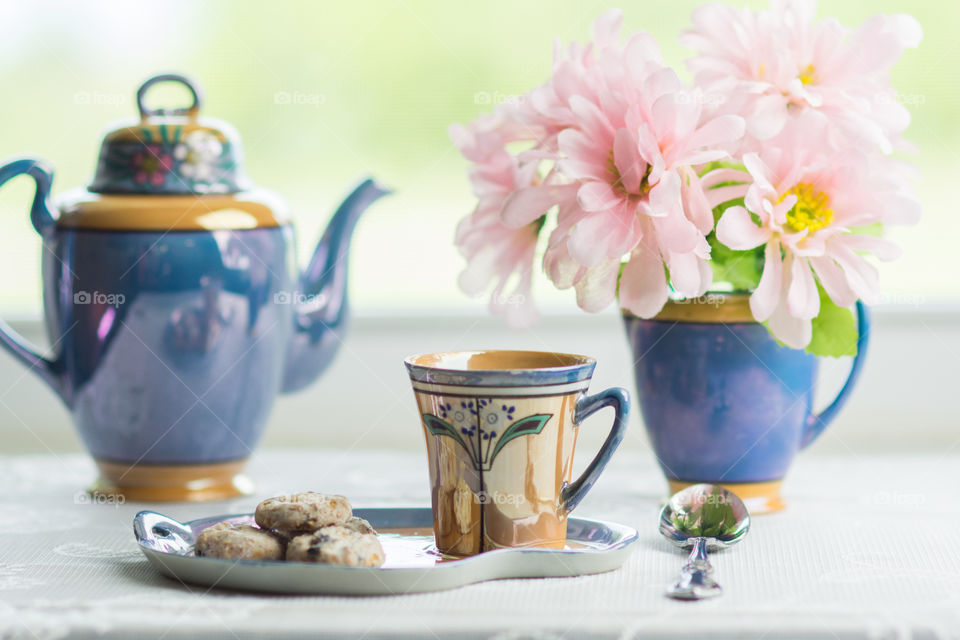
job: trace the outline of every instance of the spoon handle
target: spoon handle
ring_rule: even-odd
[[[707,539],[702,537],[692,538],[693,545],[686,564],[682,567],[679,579],[667,589],[667,595],[676,599],[697,600],[722,595],[722,588],[710,576],[713,570],[707,555]]]

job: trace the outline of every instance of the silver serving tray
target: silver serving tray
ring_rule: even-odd
[[[636,529],[624,525],[583,518],[568,518],[568,546],[563,549],[499,549],[464,558],[453,558],[439,554],[434,545],[431,508],[369,508],[354,510],[355,515],[366,519],[379,531],[386,558],[381,568],[349,567],[319,564],[228,560],[194,556],[194,539],[203,529],[223,521],[239,524],[253,524],[253,514],[210,517],[182,523],[153,511],[142,511],[134,518],[134,532],[143,553],[162,574],[183,582],[213,587],[263,592],[354,595],[385,595],[436,591],[489,580],[512,578],[563,577],[606,572],[621,567],[639,536]]]

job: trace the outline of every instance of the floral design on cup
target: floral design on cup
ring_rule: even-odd
[[[497,455],[507,443],[518,437],[540,433],[554,414],[534,414],[513,421],[515,405],[494,402],[490,397],[455,401],[446,400],[439,405],[436,415],[429,413],[422,414],[423,421],[432,434],[451,438],[467,452],[476,470],[490,470]]]

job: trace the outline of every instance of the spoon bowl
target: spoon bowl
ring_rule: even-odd
[[[691,550],[688,561],[684,566],[679,580],[668,588],[667,594],[674,598],[692,600],[714,597],[722,594],[722,588],[711,578],[712,568],[707,558],[707,551],[729,547],[741,540],[750,528],[750,516],[743,502],[732,492],[718,485],[698,484],[689,487],[673,495],[664,506],[660,513],[659,528],[661,534],[677,547]]]

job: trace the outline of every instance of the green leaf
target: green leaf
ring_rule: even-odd
[[[710,264],[713,271],[714,283],[728,283],[736,290],[752,291],[758,286],[762,272],[763,264],[763,246],[744,251],[739,251],[731,249],[719,241],[714,230],[707,238],[711,248],[711,259]],[[713,209],[715,225],[726,210],[734,206],[744,206],[743,197],[720,204]]]
[[[818,288],[820,299],[820,313],[812,321],[812,338],[805,351],[814,355],[831,357],[856,356],[857,350],[858,330],[854,314],[848,309],[838,306],[831,300],[822,287],[818,283]]]
[[[539,433],[547,423],[553,414],[536,414],[521,419],[513,423],[505,429],[499,440],[495,446],[490,456],[490,462],[491,464],[500,450],[510,441],[521,436]]]
[[[439,436],[446,436],[452,438],[461,445],[465,450],[469,450],[462,438],[453,426],[440,418],[431,414],[424,413],[422,417],[427,428],[432,434]]]
[[[758,285],[762,274],[763,258],[763,247],[745,251],[735,251],[720,242],[712,232],[708,237],[711,248],[711,265],[714,276],[714,282],[728,282],[737,290],[753,291]]]

